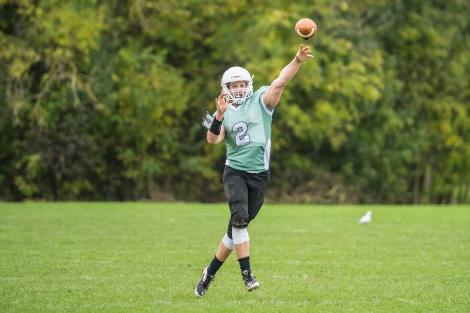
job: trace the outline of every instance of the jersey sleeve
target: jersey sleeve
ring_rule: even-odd
[[[270,86],[262,86],[255,92],[256,96],[260,98],[257,100],[259,104],[267,115],[272,116],[274,112],[274,109],[272,109],[272,110],[267,107],[263,100],[263,96],[265,92],[269,89]]]

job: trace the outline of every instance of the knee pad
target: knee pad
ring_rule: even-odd
[[[245,242],[249,241],[249,237],[248,233],[247,228],[243,228],[241,229],[233,227],[232,230],[233,244],[236,245],[241,244]]]
[[[227,249],[232,250],[233,250],[234,246],[233,248],[233,241],[232,239],[228,237],[227,233],[226,233],[223,238],[222,241],[223,244]]]

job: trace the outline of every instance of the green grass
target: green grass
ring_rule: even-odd
[[[210,261],[225,230],[228,214],[227,205],[127,203],[0,203],[0,312],[453,312],[470,312],[470,206],[337,206],[265,205],[249,229],[252,245],[252,267],[261,283],[261,288],[250,294],[244,290],[234,255],[223,266],[207,295],[199,300],[193,295],[193,288],[202,267]],[[360,226],[356,221],[368,208],[374,212],[372,224]]]

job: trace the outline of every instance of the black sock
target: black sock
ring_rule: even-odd
[[[244,274],[245,273],[250,273],[251,271],[250,267],[250,263],[249,256],[248,256],[246,257],[245,257],[238,259],[239,265],[240,265],[240,269],[242,273],[243,276]],[[245,272],[246,271],[248,272]]]
[[[221,261],[217,259],[216,255],[211,262],[208,268],[208,274],[214,276],[216,273],[220,268],[223,264],[224,262]]]

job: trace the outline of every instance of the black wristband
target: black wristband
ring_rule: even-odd
[[[210,127],[209,131],[216,135],[219,135],[220,133],[222,122],[223,121],[218,121],[215,117]]]

